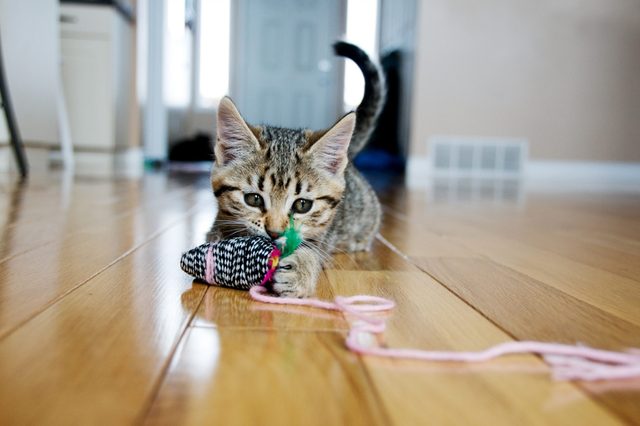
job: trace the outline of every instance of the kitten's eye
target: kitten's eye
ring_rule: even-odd
[[[244,194],[244,200],[246,204],[253,207],[257,207],[259,208],[264,206],[264,201],[262,197],[259,194],[255,193]]]
[[[297,199],[293,204],[292,209],[294,213],[305,213],[309,212],[313,205],[313,201],[305,199]]]

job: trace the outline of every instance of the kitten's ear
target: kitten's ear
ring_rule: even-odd
[[[224,166],[237,159],[245,157],[252,154],[260,149],[260,143],[238,111],[235,105],[229,97],[224,97],[219,104],[217,114],[217,137],[214,150],[216,162],[217,166]]]
[[[351,112],[341,119],[312,145],[308,149],[308,153],[316,166],[333,174],[341,173],[345,168],[348,162],[348,148],[354,129],[356,118],[355,112]]]

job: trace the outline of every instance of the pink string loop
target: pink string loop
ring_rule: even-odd
[[[430,361],[465,362],[484,362],[504,355],[521,354],[538,354],[550,365],[554,380],[583,380],[588,381],[626,379],[640,376],[640,350],[636,349],[620,352],[597,349],[584,346],[531,341],[515,341],[501,343],[487,349],[473,352],[433,351],[410,349],[396,349],[379,347],[374,336],[385,331],[386,323],[385,318],[369,315],[373,313],[388,311],[395,307],[395,302],[381,297],[362,295],[347,297],[336,297],[334,303],[315,299],[302,299],[270,296],[264,287],[255,286],[250,289],[250,296],[255,300],[266,303],[305,306],[341,312],[352,317],[353,321],[345,343],[349,350],[364,355]]]
[[[337,296],[335,299],[335,303],[343,308],[347,307],[352,311],[364,313],[369,312],[378,312],[391,310],[395,307],[395,303],[388,299],[381,297],[366,295],[357,295],[355,296],[345,297]]]

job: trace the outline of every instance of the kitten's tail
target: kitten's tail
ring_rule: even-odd
[[[376,121],[381,111],[385,99],[386,91],[384,77],[380,69],[368,56],[365,52],[355,45],[341,41],[337,41],[333,46],[336,55],[348,58],[355,62],[363,74],[365,82],[365,89],[363,98],[356,111],[356,122],[354,132],[348,150],[348,155],[349,159],[353,159],[364,147],[368,141],[375,127]]]

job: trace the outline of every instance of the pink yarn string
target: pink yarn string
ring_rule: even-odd
[[[640,376],[640,353],[638,349],[631,349],[627,352],[608,351],[584,346],[532,341],[518,341],[501,343],[481,351],[458,352],[454,351],[433,351],[414,349],[398,349],[379,347],[376,342],[375,335],[384,332],[386,325],[385,319],[371,314],[390,311],[396,306],[393,301],[377,296],[360,295],[348,297],[337,296],[333,302],[314,299],[304,299],[270,296],[265,287],[255,286],[250,289],[250,295],[254,300],[265,303],[285,305],[294,305],[343,312],[354,319],[345,342],[348,349],[358,354],[394,358],[409,359],[438,362],[482,362],[506,355],[525,354],[538,354],[550,365],[554,380],[579,380],[588,381],[626,379]]]

